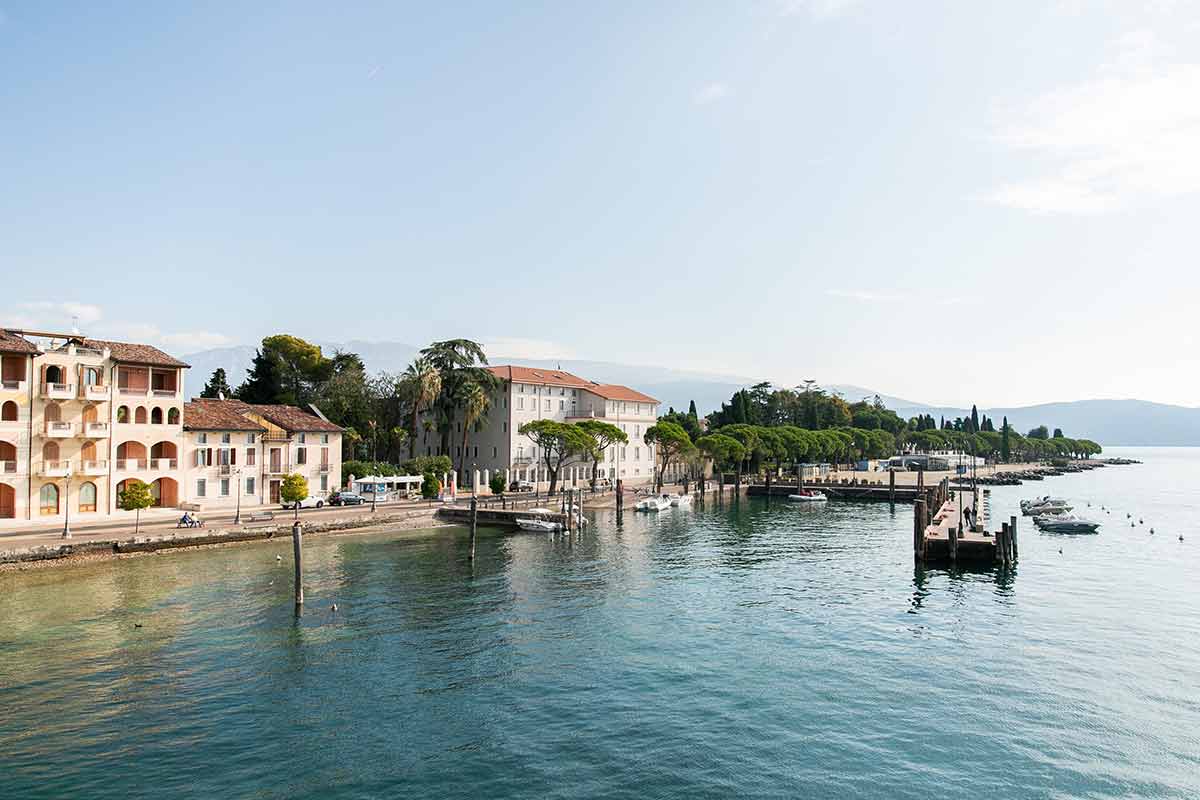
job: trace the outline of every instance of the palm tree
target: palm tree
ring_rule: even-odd
[[[470,382],[462,386],[460,402],[463,410],[462,447],[459,469],[465,476],[466,472],[467,445],[470,429],[487,410],[490,403],[489,395],[478,383]]]
[[[441,447],[444,452],[449,452],[451,426],[456,412],[463,404],[465,387],[471,383],[478,384],[486,393],[500,386],[500,379],[486,368],[488,361],[481,345],[468,339],[455,339],[433,343],[420,351],[419,356],[429,361],[438,371],[441,377],[440,393],[433,405],[437,412],[438,427],[441,433]]]
[[[442,391],[442,373],[428,358],[418,357],[406,368],[402,380],[412,401],[412,436],[409,443],[410,459],[414,458],[419,428],[419,417],[421,412],[430,408]]]

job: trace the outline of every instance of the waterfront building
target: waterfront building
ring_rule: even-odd
[[[441,433],[435,428],[432,414],[425,414],[416,452],[425,455],[448,455],[452,459],[461,485],[470,486],[477,473],[482,484],[498,471],[506,475],[506,482],[521,481],[541,485],[549,481],[542,454],[529,438],[518,433],[521,425],[540,418],[575,424],[587,419],[600,419],[621,428],[630,439],[627,445],[610,447],[602,460],[600,477],[622,479],[631,484],[651,481],[654,470],[654,449],[643,442],[644,432],[657,421],[659,400],[626,386],[595,382],[563,371],[512,365],[487,367],[501,382],[499,389],[491,394],[487,411],[464,433],[461,412],[451,422],[448,447],[443,453]],[[565,486],[581,486],[591,481],[592,460],[578,457],[563,467],[558,480]]]
[[[184,409],[190,501],[202,509],[235,507],[241,493],[241,504],[278,504],[281,480],[288,474],[299,473],[307,480],[311,494],[323,495],[341,486],[342,428],[328,421],[314,405],[305,410],[294,406],[249,404],[233,399],[211,399],[195,398]]]
[[[130,478],[149,484],[156,506],[172,509],[188,503],[206,509],[278,502],[281,479],[290,472],[302,473],[315,495],[340,487],[342,430],[316,410],[277,405],[252,405],[233,400],[202,400],[183,403],[184,362],[150,345],[85,338],[81,335],[0,329],[0,521],[63,522],[68,514],[73,522],[119,513],[119,495]]]

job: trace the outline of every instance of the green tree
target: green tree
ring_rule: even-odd
[[[643,439],[646,444],[655,448],[658,465],[656,481],[656,490],[661,489],[666,471],[669,464],[678,457],[685,456],[694,450],[694,444],[686,431],[679,424],[668,421],[660,421],[655,425],[650,427],[646,432]]]
[[[153,506],[154,500],[150,485],[136,479],[129,479],[124,482],[124,487],[118,495],[118,506],[123,510],[135,510],[135,527],[134,536],[138,534],[140,527],[140,510]]]
[[[591,458],[593,467],[591,482],[592,489],[595,490],[600,468],[600,463],[609,447],[619,444],[628,444],[628,435],[616,426],[598,419],[585,419],[576,425],[591,437],[593,445],[590,451],[586,454]]]
[[[450,434],[456,413],[465,402],[464,391],[469,384],[476,384],[489,393],[500,386],[501,381],[486,368],[487,359],[481,345],[467,338],[435,342],[420,351],[419,356],[436,368],[441,377],[440,393],[433,404],[437,419],[437,427],[441,436],[441,448],[444,453],[450,452]]]
[[[292,473],[285,476],[281,482],[279,491],[281,500],[285,503],[293,505],[294,516],[297,520],[301,501],[308,497],[309,492],[308,483],[304,476],[298,473]]]
[[[433,471],[424,472],[421,488],[422,497],[426,499],[436,499],[441,491],[441,481]]]
[[[1011,457],[1010,440],[1010,427],[1007,421],[1007,417],[1005,415],[1002,420],[1001,439],[1001,458],[1007,463]]]
[[[697,448],[713,461],[714,469],[721,470],[730,465],[740,464],[745,457],[745,449],[739,441],[721,433],[714,433],[702,437],[695,442]]]
[[[1058,439],[1065,438],[1063,432],[1061,428],[1055,428],[1051,438]]]
[[[589,457],[594,452],[595,442],[587,432],[579,426],[545,419],[528,422],[520,426],[518,432],[527,437],[540,449],[542,459],[550,477],[549,493],[553,494],[556,488],[559,470],[568,460],[577,455],[585,455]]]
[[[422,412],[430,409],[441,394],[442,388],[442,377],[437,367],[426,358],[416,358],[406,369],[402,377],[402,384],[411,404],[411,419],[410,458],[415,457],[415,450],[419,432],[419,419]]]
[[[502,495],[507,487],[506,488],[504,474],[498,471],[489,478],[489,489],[493,495]]]
[[[462,442],[459,468],[465,475],[467,464],[467,447],[470,430],[483,416],[489,409],[490,397],[488,393],[483,387],[469,380],[460,390],[460,402],[463,416],[462,423]]]
[[[1029,431],[1026,436],[1030,439],[1045,440],[1049,438],[1049,432],[1047,426],[1041,425]]]
[[[297,337],[285,334],[278,334],[264,338],[248,372],[246,381],[236,391],[238,398],[251,403],[305,405],[314,401],[318,385],[328,378],[333,366],[322,355],[320,347]]]
[[[202,398],[232,397],[233,393],[227,382],[226,371],[222,368],[216,368],[200,394]]]

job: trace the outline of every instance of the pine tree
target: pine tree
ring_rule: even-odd
[[[697,408],[694,400],[690,400],[689,406],[688,415],[694,419],[698,421],[698,417]]]
[[[209,398],[228,397],[232,396],[232,391],[227,382],[226,371],[222,368],[215,369],[200,395],[203,398]]]
[[[979,416],[977,408],[973,403],[971,411],[970,426],[970,432],[974,433],[979,431]]]
[[[1001,456],[1004,461],[1008,461],[1010,457],[1009,426],[1006,415],[1002,423]]]

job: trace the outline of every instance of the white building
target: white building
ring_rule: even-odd
[[[469,486],[477,472],[482,486],[498,471],[506,475],[506,482],[527,481],[541,485],[549,482],[543,455],[529,438],[518,433],[521,425],[541,418],[574,424],[586,419],[600,419],[621,428],[629,438],[628,445],[610,447],[601,464],[601,476],[634,484],[651,481],[654,471],[654,449],[643,442],[644,432],[657,421],[659,400],[625,386],[594,382],[564,371],[507,365],[487,368],[502,381],[500,389],[492,394],[487,413],[464,434],[461,415],[452,422],[447,451],[443,453],[440,431],[427,429],[419,435],[417,452],[427,455],[450,455],[462,485]],[[565,465],[559,475],[560,484],[579,487],[591,481],[592,460],[577,458]]]

